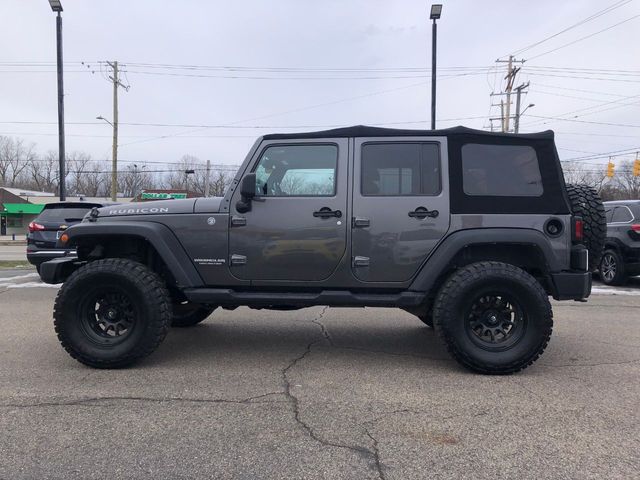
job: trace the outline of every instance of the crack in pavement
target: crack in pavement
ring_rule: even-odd
[[[323,317],[328,307],[325,307],[318,317],[310,321],[319,327],[323,336],[329,345],[333,348],[341,350],[345,350],[360,351],[369,353],[382,354],[394,356],[409,357],[439,361],[453,361],[448,357],[444,358],[432,357],[425,355],[410,353],[391,352],[383,350],[372,350],[361,347],[345,346],[336,345],[326,326],[320,321]]]
[[[318,316],[310,321],[320,327],[322,338],[309,343],[303,353],[292,360],[281,372],[282,379],[284,387],[284,393],[288,399],[292,407],[296,423],[314,440],[324,446],[345,449],[356,453],[362,457],[373,461],[376,470],[381,480],[386,480],[384,474],[377,449],[377,440],[374,444],[374,449],[371,450],[365,447],[345,444],[334,442],[323,438],[307,423],[301,418],[300,407],[300,401],[292,391],[292,384],[288,374],[298,363],[306,358],[311,352],[313,346],[325,339],[331,346],[333,344],[332,340],[327,330],[320,321],[323,316],[329,307],[325,306]]]
[[[101,403],[111,401],[135,401],[140,402],[171,403],[175,402],[186,403],[236,404],[269,403],[275,403],[274,401],[264,402],[253,402],[256,400],[275,395],[283,395],[286,393],[279,391],[275,391],[238,400],[228,399],[184,398],[186,397],[153,397],[131,396],[108,396],[90,397],[78,399],[70,399],[55,401],[33,403],[31,404],[0,404],[0,408],[32,408],[62,406],[78,406],[107,407],[112,405]]]
[[[384,472],[384,466],[381,461],[377,438],[370,433],[368,429],[364,428],[366,435],[372,440],[373,444],[373,449],[375,456],[374,461],[375,459],[376,470],[377,468],[378,475],[382,480],[386,480],[386,476]]]

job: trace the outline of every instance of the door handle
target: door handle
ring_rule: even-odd
[[[355,228],[365,228],[370,226],[370,221],[368,218],[362,217],[354,217],[352,221],[352,227]]]
[[[331,210],[331,208],[327,207],[323,207],[318,211],[313,212],[313,216],[315,217],[324,218],[329,218],[333,217],[340,218],[342,217],[342,212],[339,210]]]
[[[247,222],[246,218],[244,217],[234,215],[233,217],[232,215],[230,222],[231,222],[231,226],[246,226]]]
[[[439,216],[439,210],[433,210],[429,211],[426,207],[417,207],[414,211],[410,211],[408,214],[409,217],[421,219],[428,218],[426,217],[435,218]]]

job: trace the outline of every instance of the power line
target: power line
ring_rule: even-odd
[[[570,75],[560,75],[553,73],[543,73],[529,72],[528,70],[528,75],[544,77],[564,78],[579,79],[587,80],[606,81],[616,82],[633,83],[640,83],[640,79],[636,80],[623,78],[608,78],[588,76]]]
[[[541,40],[529,45],[512,52],[511,55],[518,55],[525,51],[530,49],[558,36],[572,29],[582,25],[625,5],[632,0],[621,0],[599,11],[560,31]]]
[[[555,118],[560,119],[561,115],[562,116],[572,115],[579,112],[587,112],[580,115],[575,115],[571,118],[576,118],[580,116],[590,115],[607,111],[614,109],[619,108],[630,106],[638,105],[638,102],[621,102],[613,100],[614,101],[608,101],[600,102],[600,104],[587,107],[560,114]],[[541,124],[550,123],[543,121],[538,121],[536,122],[530,123],[526,126],[533,126]],[[640,97],[640,94],[627,97],[625,99],[636,99]],[[610,105],[611,104],[616,104],[611,107],[607,108],[600,108],[606,105]],[[588,110],[599,109],[594,111],[590,111]]]
[[[634,154],[640,150],[640,146],[636,146],[638,147],[629,148],[621,150],[612,151],[599,153],[594,155],[591,155],[575,157],[564,160],[565,161],[587,160],[591,159],[602,158],[613,156],[625,155]]]
[[[196,128],[209,129],[275,129],[322,128],[333,128],[344,127],[346,124],[338,124],[274,125],[250,125],[246,126],[242,125],[216,124],[172,124],[154,123],[132,122],[120,122],[119,125],[135,126],[158,127]],[[379,122],[367,123],[367,125],[375,126],[392,125],[404,125],[422,123],[428,123],[428,119],[419,119],[421,120]],[[39,125],[58,125],[54,122],[30,121],[0,121],[0,124],[16,124]],[[467,117],[445,118],[440,121],[455,121],[477,119],[485,118],[482,116],[471,116]],[[102,125],[102,122],[64,122],[68,125]],[[205,139],[210,136],[204,136]]]
[[[562,118],[534,115],[530,114],[529,117],[536,118],[553,120],[564,121],[579,123],[594,124],[599,125],[616,126],[621,127],[640,128],[640,125],[633,124],[629,124],[606,122],[602,122],[588,121],[573,119],[566,119]]]
[[[580,38],[571,42],[565,44],[553,49],[534,56],[533,57],[529,57],[529,61],[554,52],[563,48],[565,48],[581,41],[587,39],[604,32],[623,24],[640,17],[640,14],[631,17],[626,19],[620,22],[588,35]]]

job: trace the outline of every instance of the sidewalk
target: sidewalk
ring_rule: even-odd
[[[26,234],[16,234],[14,241],[13,236],[9,235],[0,236],[0,246],[21,246],[26,245]]]

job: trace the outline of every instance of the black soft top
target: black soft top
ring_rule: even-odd
[[[539,140],[554,140],[554,135],[553,131],[549,130],[537,133],[517,134],[484,131],[460,126],[453,127],[445,129],[431,130],[404,129],[386,128],[376,127],[361,125],[312,132],[267,134],[262,137],[267,140],[322,138],[359,137],[386,137],[409,136],[447,136],[468,135],[481,136],[489,138],[525,138]]]

